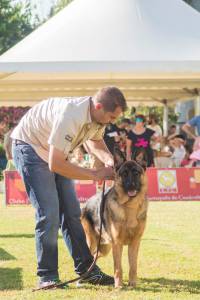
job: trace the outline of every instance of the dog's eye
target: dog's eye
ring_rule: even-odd
[[[139,173],[138,171],[134,169],[133,168],[132,173],[136,176],[140,175],[140,171]]]
[[[124,177],[127,177],[128,175],[128,171],[124,171],[123,174]]]

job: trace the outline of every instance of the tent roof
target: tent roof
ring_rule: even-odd
[[[192,61],[191,68],[195,70],[196,62],[200,60],[200,30],[200,14],[181,0],[100,0],[75,0],[59,13],[1,56],[0,62],[12,63],[11,70],[15,71],[13,63],[16,64],[17,70],[32,71],[50,71],[51,65],[55,71],[89,71],[104,70],[125,71],[157,69],[160,71],[170,65],[174,66],[176,71],[178,66],[183,70],[184,66],[178,63],[184,61],[186,70],[189,67],[188,62]],[[164,67],[161,62],[165,62]]]
[[[200,14],[181,0],[79,0],[75,0],[64,9],[0,57],[0,97],[16,100],[20,97],[27,100],[32,96],[34,101],[45,96],[87,94],[106,84],[116,84],[121,83],[121,87],[131,100],[144,101],[161,100],[165,98],[172,100],[187,98],[197,93],[200,86],[200,30]],[[125,89],[127,84],[130,90]]]

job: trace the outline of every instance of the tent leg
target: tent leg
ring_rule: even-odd
[[[196,97],[195,102],[195,116],[198,115],[200,115],[200,95]]]
[[[163,135],[166,136],[168,135],[168,109],[167,100],[163,100],[164,107],[163,120]]]

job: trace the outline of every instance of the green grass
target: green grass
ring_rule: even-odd
[[[123,255],[123,265],[125,285],[124,289],[120,290],[116,290],[112,287],[95,287],[88,285],[77,289],[74,283],[67,290],[56,290],[36,292],[31,291],[37,282],[34,238],[34,210],[30,207],[0,207],[0,299],[3,300],[28,300],[81,299],[121,299],[125,300],[132,299],[140,300],[191,299],[200,299],[200,202],[182,202],[168,203],[150,203],[147,226],[141,245],[139,259],[139,281],[136,289],[130,289],[126,286],[128,278],[127,248],[125,248]],[[71,279],[75,277],[72,260],[68,254],[62,238],[59,238],[59,269],[61,280]],[[110,254],[108,257],[100,259],[98,264],[106,273],[113,274],[112,258]]]

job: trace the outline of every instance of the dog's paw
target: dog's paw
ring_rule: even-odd
[[[123,283],[121,279],[117,278],[115,278],[114,288],[115,287],[117,289],[122,289],[123,287]]]
[[[116,285],[116,283],[114,287],[119,290],[123,289],[123,285],[122,284],[120,285]]]
[[[128,286],[132,288],[136,288],[136,281],[129,281]]]

